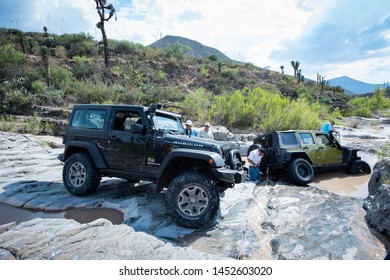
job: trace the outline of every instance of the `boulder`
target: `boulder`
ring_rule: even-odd
[[[374,227],[378,230],[387,234],[390,235],[390,167],[390,158],[386,158],[381,161],[377,163],[374,167],[373,173],[370,179],[368,187],[369,194],[364,203],[364,207],[367,211],[366,216],[367,221]]]

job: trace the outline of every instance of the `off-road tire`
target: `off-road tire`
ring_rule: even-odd
[[[91,158],[88,154],[82,153],[77,153],[70,156],[66,161],[63,170],[63,181],[66,189],[72,194],[78,196],[83,196],[95,192],[99,185],[100,184],[101,176],[98,170],[94,164]]]
[[[362,160],[355,160],[348,164],[347,169],[347,173],[354,175],[359,174],[371,174],[371,168],[368,163]]]
[[[189,228],[200,228],[214,218],[219,208],[220,200],[217,189],[212,182],[211,179],[204,174],[199,172],[192,171],[180,174],[172,180],[166,192],[166,204],[167,210],[173,220],[180,225]]]
[[[297,158],[292,161],[288,167],[288,172],[290,177],[296,184],[301,185],[306,185],[312,181],[314,177],[314,172],[312,167],[309,162],[304,159],[301,158]]]

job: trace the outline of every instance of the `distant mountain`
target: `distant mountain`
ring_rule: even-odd
[[[188,46],[189,50],[185,52],[186,55],[198,58],[206,58],[214,55],[220,60],[231,60],[231,59],[218,50],[214,48],[202,45],[202,44],[196,41],[181,37],[175,36],[167,35],[155,42],[148,46],[152,47],[164,49],[175,46],[176,43],[182,46]]]
[[[366,83],[350,78],[346,76],[341,77],[328,80],[330,86],[339,86],[349,93],[354,94],[361,94],[370,93],[374,92],[377,88],[379,86],[381,86],[381,84],[372,84]]]

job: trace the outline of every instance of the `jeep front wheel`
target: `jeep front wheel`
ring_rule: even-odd
[[[185,172],[172,180],[166,192],[166,200],[167,210],[173,220],[180,225],[189,228],[199,228],[209,222],[215,216],[218,209],[220,200],[217,189],[212,183],[211,179],[202,173],[198,172]]]
[[[306,185],[312,181],[314,177],[314,172],[312,167],[309,162],[304,159],[300,158],[298,158],[293,160],[290,164],[288,169],[289,175],[293,181],[299,185]]]
[[[70,156],[66,161],[63,170],[63,180],[65,187],[68,191],[74,195],[81,196],[89,194],[94,192],[98,187],[100,183],[101,176],[98,170],[89,155],[82,153],[77,153]]]
[[[347,173],[354,175],[359,174],[371,174],[371,169],[370,165],[366,162],[362,160],[353,160],[347,167]]]

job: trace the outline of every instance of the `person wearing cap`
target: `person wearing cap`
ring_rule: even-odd
[[[196,131],[192,129],[192,122],[191,120],[187,120],[185,124],[186,128],[185,126],[185,134],[189,136],[192,136],[197,137],[197,133]]]
[[[210,129],[211,126],[209,122],[206,122],[203,130],[200,131],[198,136],[201,138],[212,139],[214,139],[213,134]]]

